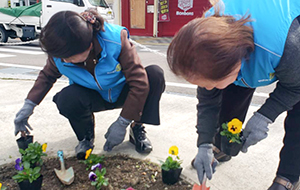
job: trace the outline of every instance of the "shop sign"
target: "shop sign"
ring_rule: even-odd
[[[195,15],[194,14],[194,12],[185,12],[187,11],[192,8],[193,8],[193,0],[178,0],[178,9],[179,7],[182,11],[183,10],[183,12],[181,11],[176,11],[176,15],[191,16]]]
[[[158,2],[159,6],[158,4],[159,13],[158,20],[160,22],[166,22],[170,21],[169,8],[169,0],[159,0]]]

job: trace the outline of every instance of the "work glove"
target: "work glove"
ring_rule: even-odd
[[[213,145],[208,143],[204,143],[206,144],[201,144],[198,148],[198,152],[195,158],[194,165],[197,171],[199,183],[202,184],[204,176],[205,174],[209,180],[210,179],[211,179],[214,172],[215,172],[215,168],[218,164],[218,162],[215,158],[214,160],[213,150],[212,149]]]
[[[249,146],[255,145],[258,142],[266,138],[268,134],[266,133],[269,131],[268,126],[272,121],[266,117],[261,114],[257,112],[255,112],[253,116],[249,119],[243,132],[243,136],[245,140],[245,141],[241,150],[244,153],[246,153]]]
[[[15,127],[15,137],[19,132],[23,132],[23,130],[26,134],[30,134],[30,133],[28,129],[33,130],[29,124],[28,121],[29,117],[33,114],[33,110],[36,105],[38,105],[28,99],[26,99],[24,104],[23,106],[20,110],[16,115],[16,117],[14,121]]]
[[[109,152],[110,150],[111,152],[112,148],[118,145],[123,142],[125,137],[126,131],[127,126],[131,123],[131,120],[126,119],[121,116],[119,116],[117,120],[111,125],[105,135],[106,140],[107,139],[105,144],[104,146],[104,150]]]

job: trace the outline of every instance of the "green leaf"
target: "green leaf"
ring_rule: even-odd
[[[223,122],[222,127],[224,130],[228,130],[228,128],[227,123],[224,123]]]
[[[30,163],[26,161],[23,163],[24,169],[29,169],[30,167]]]
[[[25,152],[23,149],[19,149],[19,151],[22,155],[26,153]]]
[[[33,169],[33,173],[39,173],[41,169],[40,167],[36,167]]]

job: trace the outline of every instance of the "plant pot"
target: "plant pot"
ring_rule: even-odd
[[[20,137],[20,138],[16,140],[19,148],[20,149],[26,150],[25,149],[29,147],[27,146],[31,143],[33,143],[33,137],[32,135],[28,135],[24,137]]]
[[[39,178],[31,183],[30,184],[29,180],[25,180],[19,183],[18,184],[20,188],[20,190],[41,190],[43,178],[43,176],[42,174]]]
[[[162,179],[163,183],[170,185],[172,185],[176,183],[177,182],[178,182],[180,175],[182,171],[182,168],[177,168],[179,169],[175,169],[169,170],[167,171],[162,169]]]
[[[240,144],[239,144],[235,142],[231,143],[229,142],[230,138],[229,140],[226,136],[221,136],[221,151],[228,155],[233,156],[237,156],[241,149],[242,149],[243,143],[242,141]]]

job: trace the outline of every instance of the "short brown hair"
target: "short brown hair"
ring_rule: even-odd
[[[174,73],[185,78],[200,77],[216,81],[221,80],[227,76],[237,65],[241,59],[245,58],[254,50],[253,29],[245,24],[250,21],[250,15],[244,16],[238,20],[232,16],[226,15],[221,16],[218,10],[216,8],[215,14],[209,17],[203,17],[194,19],[181,28],[172,41],[167,52],[167,59],[169,66]]]

